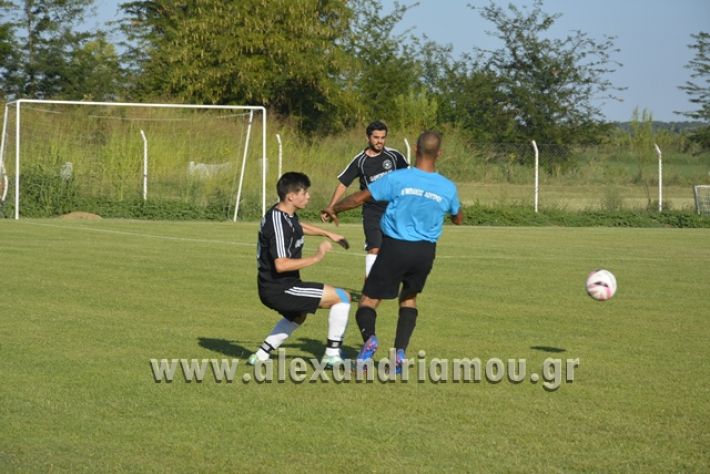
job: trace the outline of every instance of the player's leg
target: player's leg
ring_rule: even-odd
[[[403,272],[400,265],[398,251],[395,241],[385,237],[377,259],[367,279],[363,288],[358,310],[356,314],[356,318],[363,340],[367,341],[375,332],[376,309],[382,299],[391,299],[396,298],[399,292],[399,286]]]
[[[255,354],[249,358],[249,363],[253,363],[257,360],[267,360],[271,353],[280,347],[287,338],[305,321],[307,314],[316,312],[324,295],[324,285],[320,283],[298,282],[290,286],[273,289],[260,289],[260,300],[268,307],[280,313],[283,317],[274,327]]]
[[[361,297],[356,315],[356,321],[364,343],[357,357],[358,360],[365,361],[372,358],[378,347],[379,343],[375,334],[376,320],[377,315],[376,310],[382,300],[371,298],[363,294]]]
[[[384,236],[380,252],[370,274],[366,280],[356,315],[356,319],[364,344],[358,357],[359,360],[366,360],[373,357],[379,343],[376,336],[376,327],[377,307],[382,299],[392,299],[397,297],[399,290],[399,286],[403,272],[399,262],[400,258],[396,246],[396,242]]]
[[[416,305],[416,294],[412,296],[406,296],[400,299],[399,309],[394,347],[399,353],[400,349],[404,353],[406,350],[415,328],[418,312]]]
[[[264,340],[257,351],[249,357],[248,363],[252,365],[258,360],[263,361],[269,359],[271,353],[280,347],[283,343],[305,320],[307,315],[304,313],[285,313]]]
[[[395,373],[399,375],[402,371],[402,366],[407,362],[406,349],[408,345],[415,328],[418,311],[416,305],[416,294],[410,296],[402,295],[400,299],[399,309],[394,346],[396,351],[395,358]]]
[[[351,298],[348,292],[341,288],[337,288],[326,284],[323,289],[323,295],[321,299],[319,307],[329,309],[328,329],[327,346],[326,344],[325,357],[329,366],[341,360],[341,349],[347,324]]]
[[[428,276],[432,268],[435,257],[435,245],[427,242],[413,242],[404,245],[404,254],[407,260],[403,265],[407,268],[402,278],[402,288],[399,298],[399,310],[395,341],[395,345],[398,355],[403,355],[407,348],[415,328],[418,315],[416,300],[417,295],[423,291]]]
[[[364,210],[363,211],[363,228],[365,236],[365,249],[367,253],[365,259],[365,277],[368,277],[377,258],[382,244],[382,233],[380,227],[380,223],[382,212],[378,211]]]

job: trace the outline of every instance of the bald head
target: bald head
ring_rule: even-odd
[[[441,146],[441,136],[439,133],[431,131],[425,131],[417,138],[417,155],[425,158],[434,159],[439,157]]]

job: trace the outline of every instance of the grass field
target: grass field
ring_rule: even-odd
[[[490,383],[401,383],[245,383],[241,365],[235,383],[187,382],[179,376],[171,383],[155,383],[149,363],[150,358],[243,359],[259,344],[278,318],[259,303],[255,286],[255,223],[180,223],[123,221],[75,222],[44,220],[0,221],[0,260],[3,271],[0,304],[0,349],[2,381],[0,388],[0,472],[58,472],[164,471],[187,472],[410,472],[414,471],[525,472],[706,472],[710,470],[710,344],[710,231],[686,229],[549,228],[445,228],[436,263],[420,303],[420,319],[410,347],[410,356],[423,349],[429,358],[527,359],[527,373],[539,372],[545,358],[580,359],[573,381],[551,392],[530,381]],[[303,277],[357,290],[362,283],[362,251],[334,250],[319,266],[303,271]],[[326,331],[326,313],[320,311],[286,343],[288,357],[321,357]],[[602,304],[584,295],[585,274],[598,266],[612,270],[620,283],[616,298]],[[386,301],[379,310],[378,334],[385,345],[393,340],[396,305]],[[346,336],[346,351],[352,357],[361,343],[353,320]],[[340,227],[353,244],[361,242],[359,225]],[[312,252],[319,240],[311,237],[305,252]]]
[[[562,209],[571,211],[633,209],[647,209],[649,205],[649,198],[644,187],[639,185],[564,185],[555,184],[539,186],[539,207],[544,208]],[[467,182],[458,185],[462,202],[466,205],[481,204],[490,206],[511,205],[533,206],[534,186],[530,184],[493,183],[493,184]],[[665,186],[663,192],[664,209],[682,210],[696,212],[692,186]],[[658,188],[650,189],[651,209],[657,209],[658,197]]]

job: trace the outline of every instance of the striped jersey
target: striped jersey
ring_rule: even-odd
[[[338,176],[338,180],[345,186],[349,186],[355,178],[359,178],[360,190],[368,189],[369,185],[378,179],[387,174],[398,169],[408,168],[409,164],[401,153],[397,150],[385,147],[381,153],[375,156],[370,157],[365,153],[366,149],[354,157],[348,165]],[[364,209],[378,209],[382,211],[386,208],[388,202],[382,201],[366,202],[363,206]]]
[[[258,277],[259,286],[282,286],[291,284],[300,280],[300,271],[277,273],[274,262],[275,258],[289,258],[298,259],[302,257],[302,251],[304,240],[304,234],[297,215],[292,215],[280,210],[275,205],[266,212],[262,219],[258,237],[257,251]]]

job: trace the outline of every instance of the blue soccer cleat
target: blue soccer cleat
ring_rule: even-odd
[[[364,362],[364,361],[371,360],[378,348],[378,341],[376,336],[372,334],[364,344],[359,353],[356,360]]]
[[[403,349],[398,349],[396,352],[395,375],[396,374],[398,375],[402,373],[402,367],[403,363],[407,360],[405,352]]]

